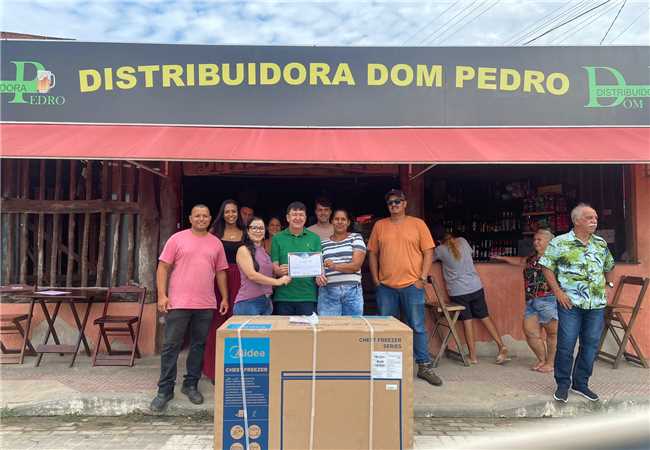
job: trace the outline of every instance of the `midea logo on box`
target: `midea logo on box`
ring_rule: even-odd
[[[235,359],[243,357],[246,358],[264,358],[267,354],[262,350],[254,350],[252,349],[241,351],[238,346],[234,346],[229,349],[229,354],[231,358]]]

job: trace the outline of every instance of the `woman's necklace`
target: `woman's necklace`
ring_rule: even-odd
[[[236,230],[234,231],[224,231],[224,235],[226,240],[233,241],[239,240],[239,235],[238,231],[240,230]]]

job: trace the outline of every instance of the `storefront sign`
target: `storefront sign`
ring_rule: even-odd
[[[270,47],[91,43],[68,41],[20,41],[0,40],[1,65],[0,90],[0,119],[5,122],[192,125],[199,126],[306,127],[516,127],[539,126],[650,126],[650,47],[556,47],[508,48],[470,47],[454,48]]]

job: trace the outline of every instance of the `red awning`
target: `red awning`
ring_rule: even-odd
[[[493,128],[415,129],[411,128],[389,129],[318,129],[228,128],[161,126],[29,124],[0,124],[0,156],[16,158],[66,158],[152,160],[189,160],[247,162],[396,163],[585,162],[622,162],[637,163],[650,161],[650,128]]]

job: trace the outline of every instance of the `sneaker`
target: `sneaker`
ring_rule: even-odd
[[[568,390],[569,389],[565,388],[558,387],[555,392],[553,396],[553,398],[557,401],[565,403],[569,402],[568,401]]]
[[[599,397],[596,393],[592,391],[587,387],[580,387],[572,386],[570,390],[575,393],[581,395],[589,400],[593,402],[595,402],[599,401]]]
[[[162,393],[159,392],[155,398],[151,401],[150,408],[153,412],[160,412],[165,409],[167,404],[174,396],[173,392],[168,394]]]
[[[191,403],[196,404],[202,404],[204,400],[204,399],[201,393],[200,393],[195,386],[189,387],[183,386],[181,390],[181,393],[185,394],[187,396]]]
[[[431,384],[435,386],[441,386],[443,383],[441,379],[436,375],[433,369],[433,363],[425,363],[423,364],[419,364],[417,375],[417,377],[425,380]]]

